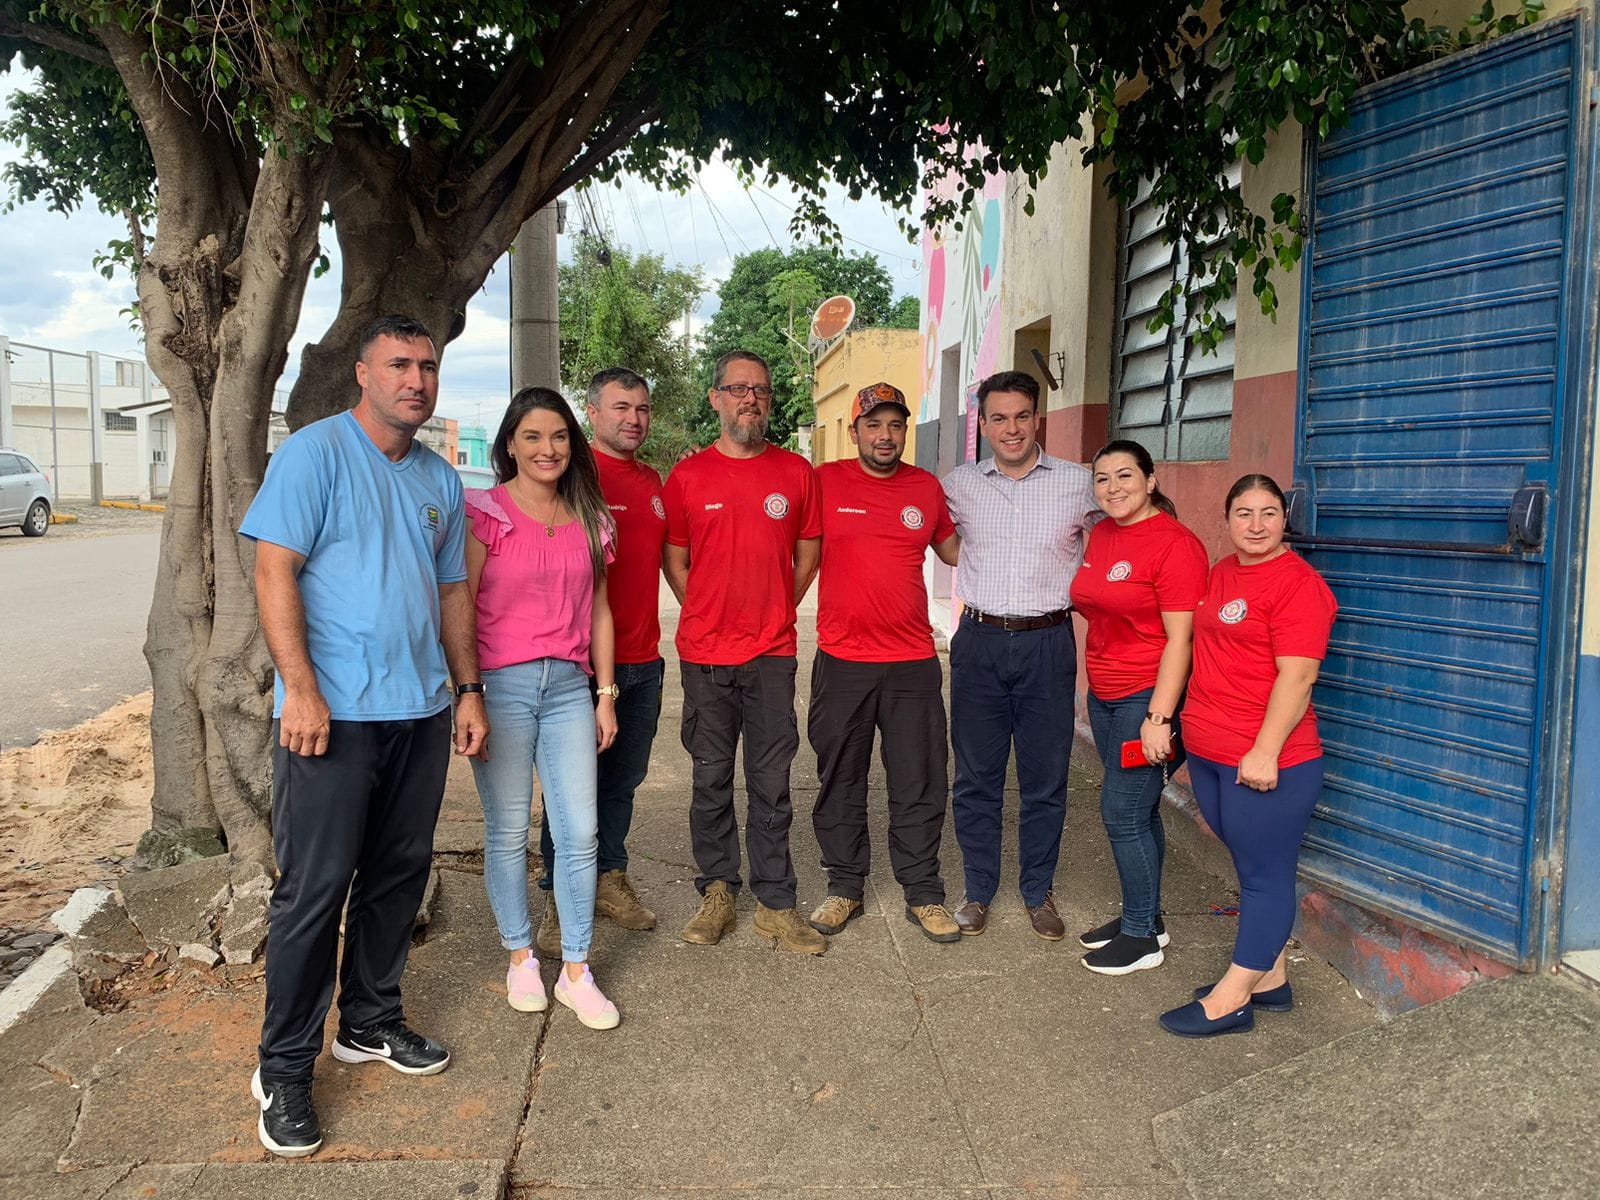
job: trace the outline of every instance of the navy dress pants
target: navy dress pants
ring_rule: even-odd
[[[952,806],[956,835],[963,854],[966,898],[988,905],[999,885],[1003,796],[1008,764],[1015,746],[1019,799],[1018,852],[1021,896],[1027,906],[1039,906],[1053,886],[1065,815],[1067,784],[1073,742],[1076,645],[1071,620],[1037,631],[1013,632],[984,624],[965,614],[951,642],[951,735],[956,767]]]

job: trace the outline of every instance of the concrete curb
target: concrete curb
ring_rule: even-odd
[[[165,504],[144,503],[131,501],[109,500],[102,500],[98,502],[98,507],[159,513],[163,513],[167,510]]]
[[[80,520],[76,514],[51,511],[50,522],[51,525],[60,525],[76,523]]]
[[[71,950],[66,942],[57,942],[36,959],[0,996],[0,1033],[4,1032],[24,1016],[52,985],[72,968]],[[83,928],[87,921],[111,901],[112,893],[103,887],[86,887],[77,889],[64,907],[51,916],[52,923],[64,934],[71,936]]]

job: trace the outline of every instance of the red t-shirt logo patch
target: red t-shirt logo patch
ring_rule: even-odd
[[[1132,563],[1122,560],[1115,563],[1107,573],[1106,578],[1108,582],[1119,582],[1127,580],[1133,573]]]
[[[777,492],[767,495],[763,503],[763,510],[771,519],[780,520],[787,516],[790,510],[790,503],[787,497]]]
[[[925,519],[921,510],[915,506],[907,506],[900,512],[900,519],[905,527],[912,530],[920,530],[924,525]]]
[[[651,496],[651,506],[652,510],[658,519],[665,520],[666,514],[663,502],[659,495]]]
[[[1218,619],[1225,624],[1234,625],[1244,620],[1248,612],[1247,602],[1242,597],[1230,601],[1220,607],[1218,611]]]

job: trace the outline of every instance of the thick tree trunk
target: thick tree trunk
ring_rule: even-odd
[[[235,260],[224,271],[208,243],[193,255],[198,270],[210,283],[203,328],[216,373],[209,389],[194,388],[173,408],[178,419],[179,449],[146,648],[156,689],[153,735],[157,778],[152,830],[157,835],[207,827],[218,830],[236,862],[270,863],[270,715],[271,665],[259,627],[253,592],[254,547],[235,533],[262,479],[273,386],[281,374],[317,244],[318,216],[326,190],[327,158],[267,155]],[[143,302],[172,308],[175,297],[170,287]],[[160,858],[153,840],[146,857]]]
[[[138,275],[148,361],[171,397],[176,437],[173,472],[145,649],[154,688],[152,731],[155,771],[151,829],[140,850],[153,865],[182,856],[213,835],[230,849],[235,875],[272,863],[269,818],[270,667],[254,610],[252,549],[235,532],[261,479],[273,386],[281,372],[317,244],[318,219],[326,194],[328,156],[259,155],[230,139],[228,115],[208,110],[205,100],[152,73],[145,43],[111,26],[97,31],[125,82],[154,155],[162,189],[155,234]]]
[[[481,278],[467,287],[456,280],[455,243],[462,237],[449,218],[419,205],[412,195],[422,169],[383,135],[342,130],[330,201],[342,263],[340,309],[322,339],[303,348],[300,371],[287,405],[287,419],[292,430],[351,407],[358,398],[354,375],[360,336],[367,325],[378,316],[400,313],[422,321],[433,332],[439,352],[464,329],[466,304],[482,283]]]

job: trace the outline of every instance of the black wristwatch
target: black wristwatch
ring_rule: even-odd
[[[1146,720],[1156,726],[1161,726],[1170,723],[1171,718],[1157,713],[1153,711],[1147,711]]]
[[[458,698],[465,695],[472,694],[482,695],[486,691],[483,682],[465,682],[463,683],[458,683],[455,688],[455,693]]]

